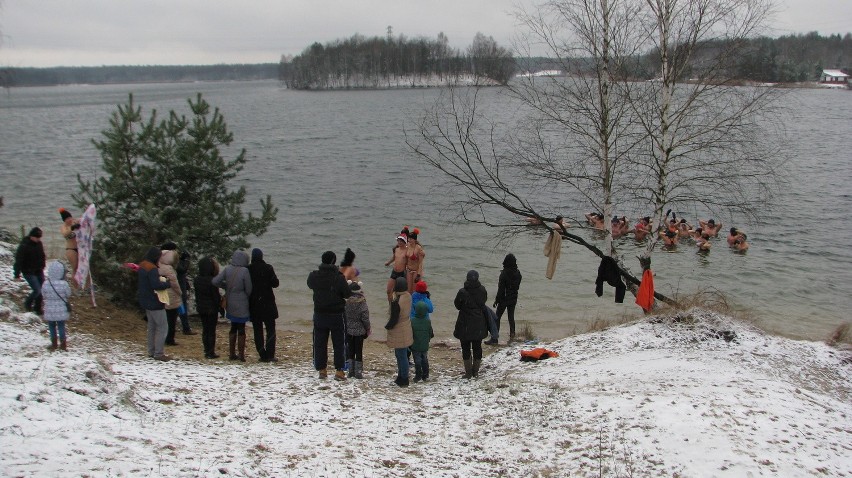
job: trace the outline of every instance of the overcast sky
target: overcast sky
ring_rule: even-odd
[[[391,25],[394,35],[437,37],[438,32],[445,32],[454,48],[467,47],[477,31],[493,37],[499,43],[508,47],[517,28],[510,14],[516,4],[533,5],[541,0],[137,0],[0,0],[0,66],[22,67],[174,64],[255,63],[278,62],[282,54],[296,55],[316,40],[323,43],[358,33],[367,36],[384,36]],[[852,31],[852,0],[777,0],[780,9],[772,25],[774,35],[819,31],[822,35]]]

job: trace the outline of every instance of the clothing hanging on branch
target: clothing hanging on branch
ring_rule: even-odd
[[[544,246],[544,255],[549,258],[545,275],[547,279],[552,279],[555,273],[556,264],[560,257],[561,251],[562,235],[552,230]]]

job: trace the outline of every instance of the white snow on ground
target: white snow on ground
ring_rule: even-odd
[[[368,370],[366,380],[318,381],[307,360],[297,368],[198,363],[189,361],[156,362],[123,346],[76,335],[69,339],[69,352],[47,352],[44,326],[34,314],[20,313],[8,293],[25,285],[11,280],[10,254],[0,252],[0,476],[231,476],[235,477],[568,476],[676,476],[680,477],[813,476],[852,476],[852,365],[843,362],[849,354],[816,342],[800,342],[766,335],[725,317],[697,310],[543,344],[561,356],[533,363],[519,362],[519,346],[503,348],[486,359],[480,378],[470,381],[445,374],[403,390]]]

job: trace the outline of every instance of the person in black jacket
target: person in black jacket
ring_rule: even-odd
[[[41,287],[44,282],[44,270],[46,263],[46,257],[41,240],[43,233],[40,228],[34,227],[21,242],[16,251],[13,271],[14,279],[19,280],[21,275],[31,288],[31,292],[27,297],[24,304],[26,312],[35,310],[38,315],[43,315],[43,301],[41,293]]]
[[[307,279],[307,285],[313,292],[314,313],[313,318],[313,359],[315,368],[319,373],[319,378],[327,378],[327,371],[328,353],[327,349],[329,335],[331,335],[334,355],[335,380],[346,380],[344,369],[344,354],[345,326],[344,319],[345,301],[352,293],[343,275],[335,264],[337,256],[331,251],[326,251],[322,256],[322,263],[317,270],[310,273]]]
[[[205,358],[214,359],[220,357],[215,352],[216,332],[219,310],[221,306],[221,296],[220,289],[212,284],[212,280],[219,272],[219,265],[208,255],[200,260],[198,266],[198,273],[193,282],[196,302],[196,309],[200,317],[202,325],[202,341]]]
[[[164,352],[165,339],[168,332],[168,327],[164,303],[158,297],[156,291],[169,289],[172,285],[165,277],[161,277],[157,266],[163,251],[158,247],[151,247],[146,254],[137,271],[138,279],[137,298],[140,306],[146,311],[147,323],[147,345],[148,355],[156,360],[163,361],[171,360]]]
[[[251,263],[248,267],[253,287],[249,299],[250,314],[254,335],[254,339],[260,362],[276,362],[275,354],[276,336],[275,322],[279,315],[273,289],[279,287],[279,281],[272,266],[264,261],[262,249],[254,248],[251,255],[252,259]],[[264,341],[264,326],[266,330],[266,338]]]
[[[498,289],[494,304],[497,319],[496,326],[499,334],[500,322],[503,312],[508,311],[508,320],[510,328],[510,342],[514,340],[516,332],[514,312],[517,303],[520,284],[522,280],[522,275],[518,269],[516,257],[510,253],[505,256],[503,263],[504,267],[500,274],[498,284]],[[496,344],[497,340],[485,342],[487,344]]]
[[[453,304],[459,312],[454,331],[454,337],[460,340],[465,371],[464,379],[478,376],[482,356],[482,341],[488,334],[488,323],[484,310],[487,300],[487,291],[479,281],[478,271],[472,270],[467,273],[464,287],[459,290]]]

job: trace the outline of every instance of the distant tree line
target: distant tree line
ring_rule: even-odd
[[[418,86],[435,82],[439,84],[457,84],[463,78],[473,78],[505,85],[515,72],[515,63],[510,51],[498,45],[492,37],[477,32],[471,45],[465,51],[449,48],[447,36],[440,32],[436,39],[421,37],[408,39],[403,34],[395,37],[389,33],[386,37],[365,37],[357,34],[349,38],[336,40],[325,44],[315,43],[293,58],[283,58],[280,64],[280,78],[291,89],[372,88],[407,86]]]
[[[738,77],[763,82],[793,82],[814,81],[819,79],[823,69],[836,69],[848,72],[852,71],[852,33],[847,33],[843,36],[836,34],[822,37],[817,31],[805,34],[787,35],[774,39],[763,37],[751,40],[744,51],[739,66]]]
[[[199,81],[226,81],[278,79],[278,65],[274,63],[260,64],[179,65],[175,66],[114,66],[80,67],[24,68],[5,68],[0,71],[0,86],[6,87],[35,86],[47,86],[71,84],[108,84]]]

